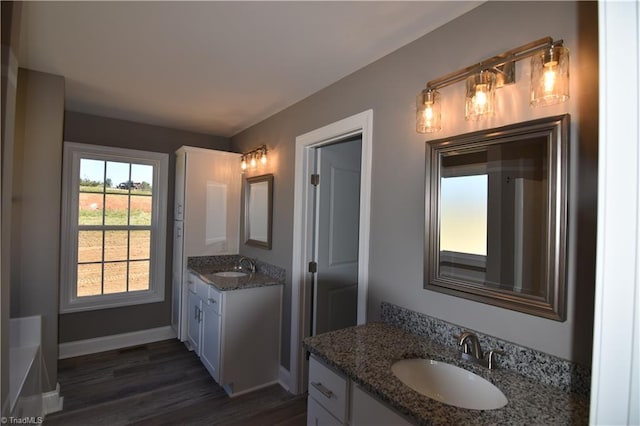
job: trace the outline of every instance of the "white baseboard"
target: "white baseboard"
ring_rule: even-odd
[[[279,366],[279,374],[278,381],[282,388],[283,387],[288,393],[290,390],[289,384],[290,382],[290,371],[286,369],[282,366]]]
[[[64,397],[60,397],[60,384],[56,382],[56,388],[54,391],[46,392],[42,394],[42,404],[43,416],[60,411],[62,411],[63,407]]]
[[[138,331],[83,340],[64,343],[59,344],[59,352],[58,359],[62,359],[117,349],[169,339],[177,337],[174,329],[170,326],[165,326],[152,329]]]

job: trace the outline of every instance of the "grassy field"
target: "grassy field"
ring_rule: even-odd
[[[78,235],[78,262],[103,262],[103,238],[104,240],[104,263],[78,265],[78,297],[123,292],[127,291],[127,277],[129,282],[129,291],[144,290],[149,289],[149,266],[151,235],[149,230],[115,231],[82,231]],[[100,187],[81,187],[79,198],[79,225],[102,225],[104,212],[104,225],[151,225],[152,199],[150,191],[134,190],[130,191],[108,187],[105,195]],[[104,289],[102,285],[102,268],[104,264]]]

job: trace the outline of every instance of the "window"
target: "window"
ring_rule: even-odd
[[[166,154],[64,142],[61,280],[61,312],[71,312],[164,301],[168,159]]]
[[[440,243],[442,251],[447,251],[487,256],[487,219],[488,197],[488,174],[444,177],[441,181],[441,239]]]

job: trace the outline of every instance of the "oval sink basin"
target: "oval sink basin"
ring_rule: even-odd
[[[244,272],[236,271],[224,271],[222,272],[218,272],[213,274],[214,276],[223,277],[240,277],[247,276],[248,274]]]
[[[488,381],[473,373],[453,365],[442,362],[426,359],[405,359],[392,364],[391,370],[398,379],[414,390],[430,398],[446,404],[462,408],[482,410],[498,409],[506,405],[508,401],[503,393],[495,386]]]

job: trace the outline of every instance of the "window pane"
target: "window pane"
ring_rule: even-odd
[[[131,179],[135,185],[134,189],[136,190],[136,193],[143,194],[152,194],[153,170],[153,166],[149,165],[135,164],[131,164]]]
[[[104,263],[105,274],[104,293],[107,294],[127,292],[127,262],[116,262],[114,263]]]
[[[144,225],[149,226],[151,225],[152,205],[152,197],[148,196],[139,196],[131,195],[131,210],[130,225]]]
[[[107,164],[107,180],[110,185],[109,186],[113,190],[111,192],[115,192],[114,190],[117,189],[117,192],[126,192],[128,193],[130,177],[130,163],[113,162],[109,161]]]
[[[79,193],[79,208],[78,223],[81,225],[102,225],[103,195],[102,193]]]
[[[134,262],[130,262],[129,267],[129,291],[140,291],[149,289],[149,261],[136,261]]]
[[[128,242],[128,231],[105,231],[105,245],[104,249],[105,255],[105,261],[110,261],[127,260]]]
[[[130,231],[130,248],[129,259],[133,260],[138,259],[150,259],[151,232],[147,230],[143,230],[139,231]]]
[[[105,199],[106,199],[105,216],[105,225],[128,225],[128,203],[129,197],[128,195],[114,194],[106,194]]]
[[[100,295],[101,294],[102,264],[79,264],[77,272],[77,297]]]
[[[95,262],[102,262],[102,255],[103,235],[102,231],[79,231],[78,236],[78,263]]]
[[[80,182],[79,180],[80,191],[97,192],[104,192],[104,166],[105,162],[100,160],[82,159],[80,161]]]
[[[487,175],[465,176],[442,178],[441,183],[441,237],[440,246],[441,250],[486,256],[487,248]]]

